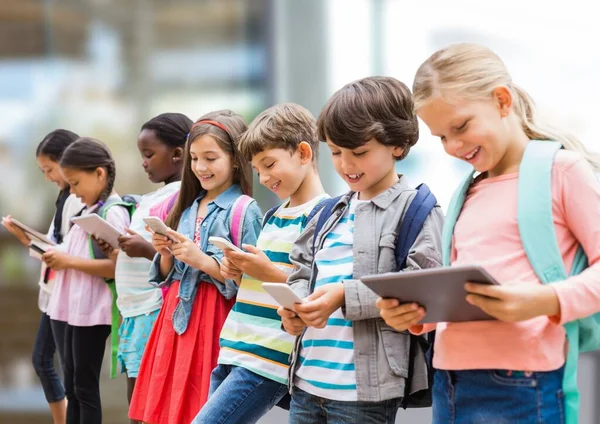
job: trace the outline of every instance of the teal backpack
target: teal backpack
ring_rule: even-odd
[[[517,219],[521,239],[526,255],[536,274],[544,285],[564,280],[571,276],[579,274],[588,267],[587,258],[581,246],[578,248],[570,275],[567,272],[559,248],[553,221],[551,181],[554,158],[556,154],[562,147],[560,143],[552,141],[540,141],[532,140],[527,146],[519,169]],[[570,322],[564,325],[569,343],[569,348],[564,370],[563,389],[565,396],[566,424],[574,424],[578,423],[579,395],[577,388],[577,369],[579,353],[600,349],[600,312],[586,318]],[[452,197],[448,210],[443,231],[443,258],[444,266],[450,266],[450,255],[453,231],[475,173],[471,172],[462,182]]]
[[[110,376],[111,379],[115,378],[117,370],[117,358],[119,339],[120,313],[116,303],[117,299],[117,293],[114,279],[105,279],[112,294],[111,323],[111,348],[110,353],[111,357]],[[125,208],[131,218],[139,203],[140,197],[135,195],[126,195],[122,197],[112,196],[98,208],[94,213],[98,214],[101,218],[105,219],[110,208],[117,206]],[[104,259],[106,256],[98,244],[89,235],[88,243],[91,259]]]

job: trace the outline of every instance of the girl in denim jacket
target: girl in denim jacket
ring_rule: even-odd
[[[180,194],[166,221],[167,225],[178,230],[169,230],[168,238],[154,233],[153,244],[157,253],[150,271],[150,283],[170,286],[143,357],[129,413],[130,419],[153,423],[189,423],[207,400],[211,371],[216,366],[221,328],[233,304],[239,282],[223,278],[220,273],[220,264],[224,252],[208,242],[209,236],[217,236],[232,240],[232,213],[237,211],[240,196],[251,194],[251,176],[247,163],[243,162],[237,148],[237,143],[246,126],[240,115],[226,110],[206,114],[192,126],[186,146],[185,161]],[[255,245],[261,224],[261,211],[253,199],[246,198],[241,227],[241,243]]]

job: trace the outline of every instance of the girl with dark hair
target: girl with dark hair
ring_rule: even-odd
[[[219,349],[219,337],[222,326],[234,302],[239,282],[223,278],[220,273],[220,264],[223,258],[223,251],[207,241],[210,236],[218,236],[231,240],[235,245],[255,244],[261,225],[261,213],[255,201],[247,196],[251,191],[248,165],[239,154],[237,143],[246,126],[241,116],[227,110],[206,114],[192,126],[185,149],[183,174],[180,194],[167,219],[167,224],[178,231],[169,230],[170,241],[165,237],[153,234],[153,244],[157,252],[150,273],[150,282],[159,285],[170,285],[143,357],[129,413],[131,419],[155,424],[190,423],[207,399],[211,372],[216,365]]]
[[[102,422],[99,379],[106,342],[111,330],[113,294],[105,280],[115,278],[115,257],[94,259],[88,234],[75,225],[64,240],[65,249],[51,249],[42,255],[42,259],[51,269],[64,271],[57,275],[55,290],[48,307],[52,328],[58,341],[61,333],[65,340],[57,346],[64,360],[64,372],[65,388],[68,401],[67,424],[98,424]],[[80,214],[85,215],[96,212],[105,203],[110,204],[120,199],[113,189],[116,175],[115,163],[109,150],[102,142],[89,138],[80,138],[66,149],[60,161],[61,173],[75,195],[80,198],[85,207]],[[106,209],[106,220],[123,234],[129,223],[129,213],[124,207],[111,207]]]
[[[152,215],[153,208],[177,195],[180,185],[184,151],[187,136],[193,123],[187,116],[177,113],[164,113],[153,118],[142,126],[137,141],[137,145],[142,157],[142,166],[151,181],[155,183],[164,183],[164,186],[153,192],[142,196],[126,234],[119,238],[119,250],[116,263],[115,278],[117,296],[117,305],[123,318],[119,331],[120,338],[118,356],[122,371],[127,374],[127,395],[130,403],[142,357],[149,336],[163,302],[162,294],[160,289],[148,283],[148,272],[156,251],[151,243],[152,234],[145,230],[144,218]]]
[[[66,402],[63,384],[54,366],[54,355],[56,351],[56,342],[50,324],[50,319],[46,312],[54,284],[54,272],[42,264],[41,276],[39,284],[40,288],[38,306],[42,312],[39,327],[36,335],[32,360],[35,371],[39,378],[55,424],[64,424],[66,420]],[[60,191],[56,203],[56,208],[54,217],[47,235],[51,239],[58,244],[62,243],[64,237],[70,228],[70,219],[80,211],[83,206],[76,196],[70,194],[70,187],[60,173],[59,162],[65,149],[80,136],[70,131],[62,129],[58,129],[47,134],[37,147],[36,152],[36,161],[46,180],[56,184]],[[2,225],[23,244],[28,247],[31,241],[21,229],[13,224],[11,217],[7,216],[2,219]]]

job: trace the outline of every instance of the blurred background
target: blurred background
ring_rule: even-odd
[[[568,3],[506,0],[500,3],[469,0],[414,2],[392,0],[0,0],[0,215],[10,214],[45,233],[51,218],[57,188],[45,181],[35,162],[34,149],[45,134],[59,127],[102,140],[110,146],[117,160],[117,189],[119,193],[145,193],[154,189],[142,170],[135,140],[142,123],[162,112],[183,112],[193,120],[210,111],[227,107],[243,115],[248,121],[271,104],[291,101],[304,105],[316,116],[330,95],[347,82],[370,75],[392,75],[410,86],[417,67],[430,53],[451,43],[466,41],[482,43],[496,51],[506,61],[515,81],[530,92],[549,121],[579,136],[590,150],[600,151],[594,126],[597,111],[600,27],[586,0],[572,0]],[[0,423],[51,423],[41,388],[29,361],[39,317],[37,306],[37,280],[39,265],[6,231],[0,229]],[[420,141],[398,168],[414,184],[428,183],[444,208],[465,166],[445,156],[438,140],[422,124]],[[600,373],[598,355],[591,354],[581,359],[582,424],[599,422]],[[124,376],[109,381],[107,356],[102,384],[104,423],[128,423]],[[335,173],[325,145],[320,160],[320,171],[327,190],[334,196],[346,189]],[[431,411],[401,411],[397,422],[430,423]],[[276,198],[261,187],[255,194],[264,211],[276,203]],[[265,423],[287,422],[287,414],[276,409],[261,421]]]

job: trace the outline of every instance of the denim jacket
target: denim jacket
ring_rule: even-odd
[[[163,281],[160,275],[160,262],[161,256],[157,253],[150,268],[149,279],[151,284],[159,286],[170,285],[175,279],[180,281],[178,296],[179,301],[173,314],[173,327],[177,334],[183,334],[187,328],[197,290],[197,286],[200,282],[214,284],[222,295],[229,299],[236,295],[238,287],[233,280],[227,279],[223,282],[218,281],[202,271],[194,268],[176,259],[170,272]],[[234,184],[214,200],[207,205],[208,212],[201,225],[200,238],[202,251],[213,258],[220,264],[223,257],[222,250],[207,242],[210,236],[219,236],[231,241],[230,230],[230,211],[236,199],[243,194],[239,185]],[[244,219],[244,226],[242,236],[242,244],[255,245],[261,228],[262,214],[255,200],[248,205]],[[196,219],[200,201],[207,192],[203,191],[190,207],[183,212],[178,226],[177,231],[193,241],[196,225]]]
[[[378,296],[360,281],[361,276],[396,271],[395,251],[398,226],[416,193],[401,177],[399,182],[370,201],[357,206],[355,212],[353,250],[353,279],[344,280],[345,304],[342,309],[345,318],[353,322],[354,356],[358,401],[378,402],[404,396],[411,355],[411,339],[409,333],[396,331],[384,322],[375,304]],[[304,298],[313,292],[318,270],[313,259],[313,241],[315,226],[318,219],[318,214],[309,223],[294,245],[289,258],[296,270],[288,277],[288,284],[299,297]],[[409,253],[405,270],[411,270],[437,267],[441,266],[441,234],[443,223],[443,213],[437,205],[428,217]],[[316,239],[315,251],[322,249],[325,239],[343,216],[354,193],[350,191],[340,199]],[[408,392],[413,393],[428,388],[427,373],[424,352],[414,349],[417,353],[413,360],[413,377]],[[303,334],[297,338],[291,357],[289,372],[289,384],[292,389]]]

